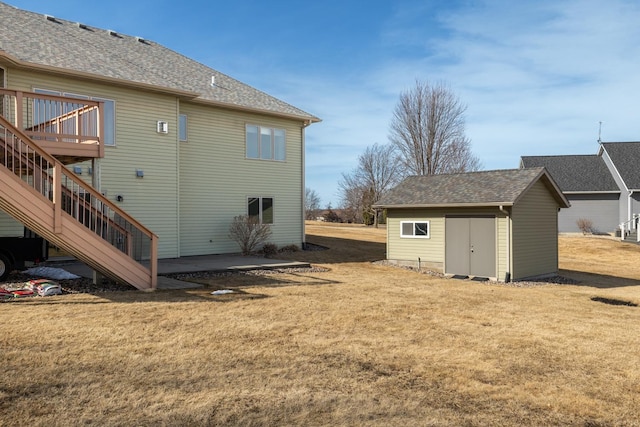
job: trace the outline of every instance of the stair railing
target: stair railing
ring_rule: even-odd
[[[70,171],[60,162],[40,147],[23,132],[13,127],[11,123],[0,115],[0,166],[10,170],[29,186],[53,203],[54,233],[62,232],[61,220],[63,211],[96,235],[134,260],[150,269],[151,277],[157,277],[157,236],[152,232]]]
[[[638,228],[638,224],[640,221],[640,214],[633,214],[631,219],[620,224],[619,226],[621,233],[621,240],[625,240],[625,237],[629,235],[633,231],[631,230],[636,230],[636,241],[640,243],[640,234]]]
[[[105,103],[79,98],[64,97],[31,92],[18,91],[0,88],[0,115],[4,117],[12,124],[33,140],[40,141],[46,145],[63,143],[92,144],[96,147],[97,153],[94,157],[104,157],[103,129],[104,123],[101,113]]]

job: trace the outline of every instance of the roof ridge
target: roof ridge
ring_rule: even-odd
[[[1,2],[0,7],[5,10],[0,14],[0,49],[23,65],[56,69],[61,73],[137,85],[193,95],[194,100],[258,113],[290,117],[312,122],[321,121],[317,117],[295,106],[159,43],[139,36],[135,36],[23,9]],[[217,85],[212,85],[212,76],[215,76]]]

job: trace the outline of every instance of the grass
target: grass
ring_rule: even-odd
[[[257,276],[237,275],[202,279],[209,287],[192,291],[127,292],[28,299],[0,305],[0,343],[4,372],[0,387],[0,425],[382,425],[570,425],[585,426],[640,425],[640,366],[638,362],[640,308],[606,303],[610,299],[640,304],[640,247],[607,239],[562,236],[559,241],[561,274],[581,280],[577,285],[546,285],[524,288],[446,279],[369,263],[384,257],[384,229],[309,224],[308,241],[331,248],[325,251],[292,253],[285,256],[307,260],[330,271]],[[243,293],[213,296],[211,289],[234,288]]]

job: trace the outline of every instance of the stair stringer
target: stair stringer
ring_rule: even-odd
[[[155,269],[147,268],[117,249],[63,211],[55,210],[54,203],[35,190],[8,169],[0,167],[0,208],[15,219],[56,246],[64,250],[76,258],[107,277],[118,282],[128,284],[142,290],[156,289],[157,277],[151,272]],[[60,216],[56,225],[56,214]]]

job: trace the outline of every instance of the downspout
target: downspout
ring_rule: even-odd
[[[309,120],[303,122],[301,129],[301,197],[302,203],[301,207],[302,229],[302,249],[306,249],[306,217],[305,206],[306,200],[305,161],[306,141],[305,130],[312,122]]]
[[[511,266],[511,256],[510,258],[511,250],[511,218],[509,212],[505,209],[503,205],[499,205],[499,210],[505,215],[507,220],[506,229],[506,269],[504,281],[506,283],[510,282],[511,278],[511,272],[510,274]]]
[[[180,99],[176,97],[176,112],[175,123],[177,124],[176,129],[177,130],[176,135],[176,212],[177,242],[176,254],[179,259],[181,256],[181,226],[180,213],[181,209],[180,190],[180,175],[181,171],[180,166],[180,153],[181,149],[180,142],[180,132],[179,128],[180,120]]]
[[[634,190],[629,190],[628,197],[628,216],[627,220],[630,225],[630,231],[632,227],[633,229],[637,228],[635,222],[633,218],[633,211],[632,209],[633,199],[632,197],[634,193]]]

